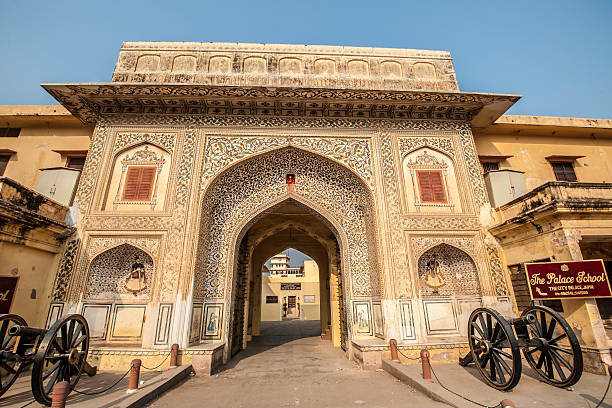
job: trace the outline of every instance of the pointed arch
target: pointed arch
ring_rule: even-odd
[[[482,294],[478,270],[476,263],[472,257],[466,252],[458,247],[445,242],[441,242],[428,248],[418,257],[417,266],[417,274],[419,285],[419,289],[422,296],[432,297],[433,296],[445,296],[468,295],[479,296]]]
[[[358,174],[328,157],[299,148],[285,147],[259,153],[238,161],[216,175],[203,191],[192,297],[196,300],[205,302],[223,299],[227,311],[230,307],[239,246],[245,233],[253,223],[269,212],[289,201],[301,206],[325,223],[336,236],[339,245],[345,295],[344,299],[358,298],[367,299],[380,297],[381,288],[376,226],[375,207],[371,190]],[[295,189],[287,189],[286,174],[295,174]],[[227,334],[228,320],[224,325]],[[351,307],[346,307],[347,317]]]
[[[103,299],[108,300],[126,298],[132,299],[136,296],[142,299],[149,299],[155,270],[154,257],[143,249],[129,243],[124,242],[105,249],[94,256],[88,266],[87,281],[85,288],[85,299]],[[141,264],[144,271],[143,278],[139,280],[139,285],[137,289],[132,287],[128,284],[135,264]]]

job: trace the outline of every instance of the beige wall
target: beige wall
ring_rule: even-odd
[[[35,189],[40,175],[39,169],[58,166],[65,167],[67,157],[52,150],[75,151],[88,151],[90,144],[90,139],[92,128],[84,126],[61,106],[30,106],[24,107],[0,106],[0,127],[12,127],[21,128],[20,136],[16,137],[6,137],[0,138],[0,150],[12,150],[16,152],[12,155],[5,171],[4,176],[17,181],[27,187]]]
[[[304,260],[304,277],[288,277],[262,276],[262,288],[261,321],[278,321],[282,319],[282,310],[283,298],[290,296],[296,296],[299,300],[300,306],[302,311],[301,320],[320,320],[320,297],[319,270],[317,264],[311,260]],[[281,283],[301,283],[301,290],[291,291],[281,290]],[[266,304],[266,296],[278,296],[278,303]],[[304,295],[311,295],[315,296],[315,303],[304,303]]]
[[[16,290],[10,310],[10,313],[18,314],[24,318],[28,324],[37,327],[44,327],[50,301],[51,291],[57,269],[58,254],[48,252],[22,245],[5,242],[0,242],[0,276],[18,277]],[[33,298],[32,290],[35,290],[35,298]]]
[[[597,128],[567,129],[557,126],[513,126],[507,125],[500,127],[493,125],[485,133],[479,132],[474,133],[477,152],[479,156],[487,155],[500,156],[513,156],[499,163],[501,169],[511,169],[525,172],[524,177],[527,192],[549,181],[554,181],[555,177],[547,156],[585,156],[574,161],[574,169],[579,182],[612,182],[612,134],[608,134],[608,129],[601,130]]]

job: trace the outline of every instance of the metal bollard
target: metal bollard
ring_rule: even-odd
[[[420,354],[422,365],[423,379],[427,381],[433,382],[431,375],[431,368],[429,358],[430,357],[429,353],[426,349],[422,349],[424,350],[421,350]]]
[[[516,405],[511,401],[507,399],[505,399],[500,402],[501,408],[516,408]]]
[[[51,408],[64,408],[65,406],[66,400],[71,390],[70,383],[66,381],[61,381],[63,382],[56,383],[53,388],[52,395],[52,399]]]
[[[173,344],[171,347],[170,366],[171,367],[176,367],[178,366],[177,361],[179,348],[178,344]]]
[[[397,341],[394,339],[390,339],[390,347],[391,357],[392,361],[400,362],[399,355],[398,357]]]
[[[132,366],[130,371],[129,382],[127,393],[133,393],[137,391],[139,384],[139,378],[141,363],[141,359],[133,359],[132,362]]]

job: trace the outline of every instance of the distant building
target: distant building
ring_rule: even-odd
[[[262,277],[261,321],[279,321],[285,319],[320,320],[320,297],[319,268],[314,260],[305,260],[302,267],[289,267],[289,256],[283,253],[271,257],[271,270],[264,266]],[[270,276],[265,276],[268,271]]]
[[[303,267],[290,267],[289,263],[290,259],[288,255],[284,253],[280,253],[271,258],[270,263],[271,267],[269,271],[270,275],[290,276],[295,276],[299,277],[303,276]]]

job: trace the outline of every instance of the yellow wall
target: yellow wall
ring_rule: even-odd
[[[11,307],[10,313],[18,314],[24,318],[28,324],[37,327],[44,327],[50,301],[51,292],[57,269],[57,263],[59,255],[22,245],[5,242],[0,242],[0,276],[18,277],[16,290]],[[31,298],[33,288],[36,292],[35,300]]]
[[[16,137],[6,137],[0,138],[0,150],[8,149],[17,152],[12,155],[3,176],[13,179],[27,187],[35,189],[40,175],[39,169],[50,167],[64,167],[66,163],[66,157],[52,150],[88,151],[90,144],[90,137],[92,133],[92,128],[84,126],[67,112],[63,107],[45,106],[18,107],[6,106],[0,106],[0,127],[14,127],[21,128],[20,136]]]
[[[304,260],[304,277],[288,277],[262,276],[262,293],[261,316],[261,321],[278,321],[282,319],[282,310],[283,298],[290,296],[294,296],[298,297],[302,313],[301,319],[306,320],[320,320],[320,298],[319,271],[316,263],[311,260]],[[280,289],[282,283],[301,283],[301,290],[289,291]],[[266,296],[278,296],[278,303],[266,304]],[[311,295],[315,296],[315,303],[304,303],[304,295]]]
[[[64,167],[68,157],[52,150],[71,151],[88,151],[90,144],[91,127],[86,127],[61,106],[0,106],[0,127],[22,128],[18,137],[0,137],[0,152],[13,151],[3,176],[14,180],[26,187],[35,189],[41,173],[39,169],[51,167]],[[20,244],[0,241],[0,276],[14,276],[19,278],[10,312],[22,315],[30,325],[44,327],[49,307],[51,293],[57,270],[58,262],[62,252],[60,248],[46,251],[35,247],[30,243]],[[33,299],[33,288],[36,292]]]
[[[564,136],[544,135],[538,130],[531,131],[526,129],[517,134],[475,134],[476,149],[479,156],[487,155],[512,156],[500,163],[500,169],[511,169],[525,172],[524,177],[527,192],[547,182],[556,180],[551,166],[546,157],[555,155],[564,156],[585,156],[574,161],[574,169],[579,182],[612,182],[612,137],[590,136],[591,132],[585,131],[581,136]],[[556,130],[551,128],[550,133]],[[491,132],[496,128],[492,127]]]

